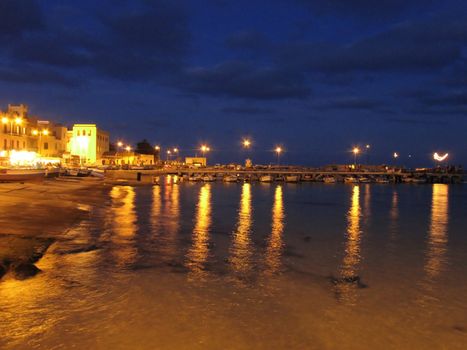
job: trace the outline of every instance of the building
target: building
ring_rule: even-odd
[[[94,124],[74,124],[72,130],[68,131],[67,135],[68,141],[67,151],[73,156],[80,156],[80,164],[92,165],[98,164],[104,154],[109,151],[110,142],[108,133],[100,129]]]
[[[151,166],[155,165],[156,161],[155,155],[151,154],[143,154],[136,152],[128,151],[120,152],[114,151],[110,151],[105,153],[102,157],[100,164],[102,165],[115,166],[129,165],[136,166]]]
[[[207,159],[204,157],[186,157],[185,160],[186,165],[196,167],[206,167],[207,163]]]
[[[13,105],[9,104],[6,112],[0,112],[1,119],[0,136],[0,149],[4,154],[8,154],[14,151],[19,152],[25,151],[38,153],[42,157],[61,157],[66,150],[66,127],[59,124],[55,124],[49,121],[39,120],[37,117],[29,116],[28,111],[28,106],[23,104],[17,105]]]

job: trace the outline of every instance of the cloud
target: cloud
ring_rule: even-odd
[[[302,76],[290,71],[281,70],[280,68],[272,67],[269,68],[257,67],[249,63],[238,61],[229,61],[210,68],[195,68],[189,69],[186,73],[184,81],[179,85],[192,92],[207,94],[213,96],[226,96],[240,98],[248,98],[262,100],[272,100],[294,98],[307,98],[310,94],[310,90]]]
[[[334,99],[328,102],[317,107],[318,109],[325,110],[339,109],[348,110],[365,110],[374,111],[379,110],[386,105],[382,101],[369,98],[355,97],[344,97],[342,98]]]
[[[427,10],[436,1],[432,0],[413,0],[409,1],[405,0],[379,0],[377,1],[371,0],[296,0],[299,4],[303,5],[317,15],[334,15],[345,17],[356,17],[360,19],[375,20],[388,19],[386,18],[394,17],[411,9],[417,8]]]
[[[29,66],[22,65],[21,67],[9,66],[0,68],[0,81],[15,83],[38,84],[50,83],[67,87],[76,87],[82,84],[81,79],[75,77],[73,78],[67,76],[60,72],[49,68],[37,66]]]
[[[37,30],[44,27],[44,20],[40,8],[35,0],[2,0],[0,3],[0,39],[11,39],[19,37],[28,31]]]
[[[226,107],[221,109],[222,112],[232,114],[236,114],[255,115],[271,114],[275,112],[271,109],[254,107]]]
[[[417,126],[420,125],[447,125],[448,123],[447,121],[441,120],[433,120],[406,118],[389,118],[385,120],[392,123]]]
[[[435,96],[422,98],[421,102],[427,106],[450,106],[452,107],[467,106],[467,95],[466,91],[461,93],[453,93],[445,95],[439,96]]]
[[[233,49],[248,50],[252,50],[257,51],[269,48],[271,44],[264,34],[256,31],[242,31],[229,36],[226,40],[226,44],[229,48]]]
[[[17,63],[22,62],[29,65],[38,63],[61,69],[80,69],[86,72],[127,81],[146,79],[156,79],[181,69],[182,62],[189,49],[191,37],[188,27],[188,16],[184,9],[175,2],[158,0],[149,2],[143,1],[132,2],[130,9],[126,6],[116,6],[104,14],[97,12],[75,11],[73,21],[65,28],[55,24],[53,15],[46,25],[29,25],[30,32],[9,43],[5,51],[4,60]],[[33,15],[42,18],[38,8],[38,13]]]
[[[369,37],[364,38],[349,45],[339,45],[327,43],[300,43],[284,44],[279,49],[278,60],[283,64],[301,68],[310,71],[315,71],[327,73],[343,73],[351,71],[372,71],[383,72],[397,71],[424,72],[445,67],[462,58],[462,49],[467,45],[467,16],[440,16],[429,20],[408,22],[397,25],[386,31]]]

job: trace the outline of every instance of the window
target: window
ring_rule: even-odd
[[[48,150],[48,142],[45,142],[44,145],[43,144],[45,150]]]
[[[16,146],[18,150],[20,148],[18,139],[16,142]]]
[[[7,133],[7,126],[8,125],[4,124],[4,133]]]
[[[26,148],[26,144],[24,140],[23,143],[23,148]]]

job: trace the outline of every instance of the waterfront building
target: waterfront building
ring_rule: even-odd
[[[80,164],[87,165],[99,164],[104,154],[109,151],[110,144],[109,133],[98,128],[96,124],[74,124],[72,129],[68,131],[68,144],[67,151],[73,156],[80,156]]]
[[[102,157],[100,164],[112,166],[113,165],[119,166],[123,165],[142,166],[151,166],[155,164],[156,158],[154,154],[144,154],[136,152],[128,151],[119,152],[117,151],[110,151],[105,153]]]
[[[66,127],[49,121],[41,120],[34,116],[30,116],[28,106],[23,104],[15,105],[9,104],[6,112],[0,112],[1,121],[0,134],[0,149],[4,158],[13,152],[35,152],[42,157],[61,157],[66,150]]]
[[[189,166],[198,167],[206,167],[207,163],[207,158],[205,157],[186,157],[185,160],[185,164]]]

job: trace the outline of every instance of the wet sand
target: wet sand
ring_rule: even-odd
[[[24,279],[35,275],[40,271],[34,264],[41,258],[51,244],[58,240],[67,240],[67,232],[88,215],[93,206],[105,204],[105,190],[107,186],[104,181],[93,178],[83,178],[79,179],[52,179],[37,183],[0,183],[0,250],[0,278],[9,278]]]

